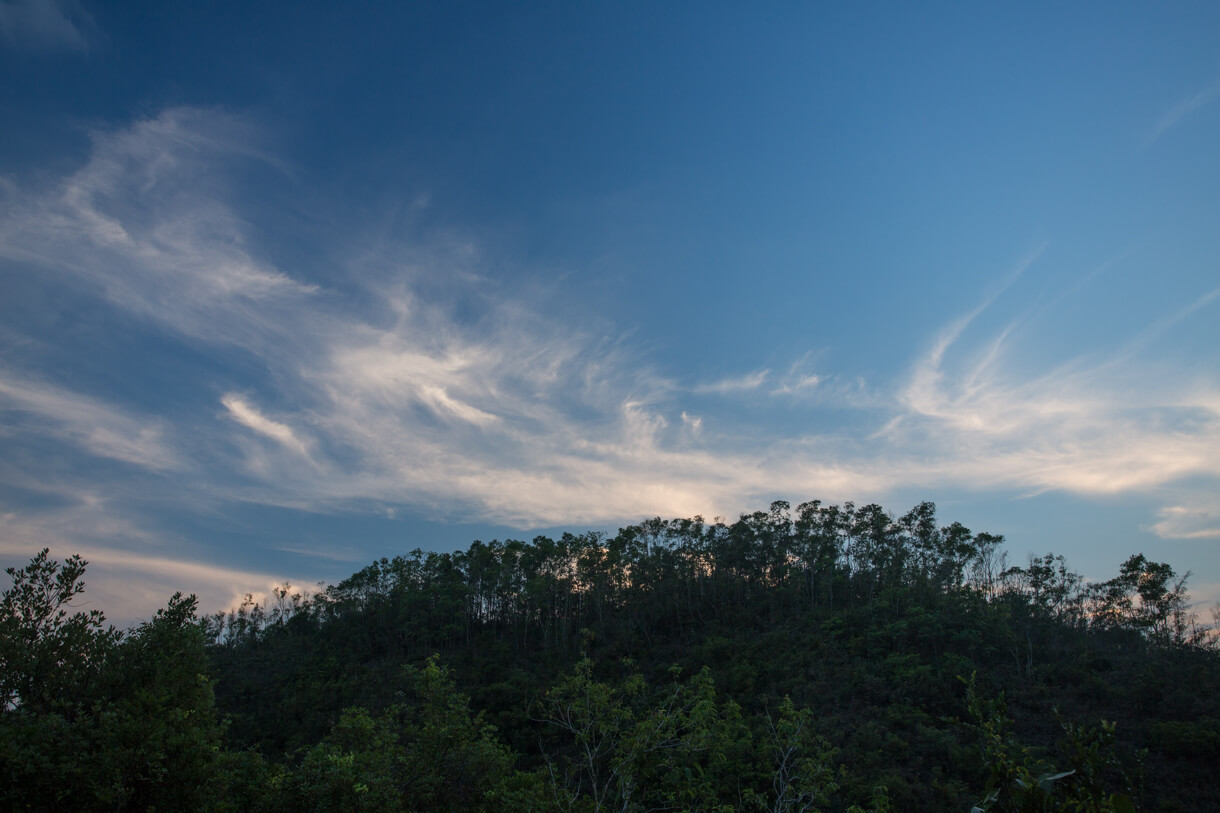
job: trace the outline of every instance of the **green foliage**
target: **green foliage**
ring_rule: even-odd
[[[813,711],[807,708],[797,708],[786,695],[779,705],[777,717],[767,716],[767,732],[763,740],[764,746],[770,752],[772,769],[770,794],[760,794],[751,789],[744,793],[745,801],[775,813],[802,813],[819,810],[828,803],[838,788],[834,763],[834,749],[815,732]]]
[[[1195,721],[1162,721],[1153,723],[1150,729],[1150,737],[1153,747],[1165,754],[1176,759],[1197,761],[1214,766],[1220,758],[1220,720],[1206,718]]]
[[[286,766],[271,763],[258,752],[251,750],[222,750],[218,754],[216,772],[213,783],[213,797],[210,809],[215,813],[277,813],[283,809],[285,797],[284,789],[289,772]]]
[[[1129,810],[1143,748],[1149,780],[1139,794],[1150,810],[1220,809],[1220,787],[1209,781],[1220,741],[1220,696],[1197,688],[1220,684],[1216,638],[1190,616],[1183,577],[1141,555],[1127,558],[1114,579],[1088,586],[1053,553],[1009,568],[998,536],[938,522],[931,502],[896,517],[876,506],[776,503],[731,522],[656,518],[617,532],[486,542],[452,553],[416,551],[378,561],[311,597],[280,587],[265,604],[253,601],[196,622],[194,600],[176,596],[151,621],[124,634],[106,627],[100,613],[73,612],[86,564],[76,556],[61,565],[43,553],[10,574],[13,584],[0,601],[0,775],[0,810],[547,810],[833,811],[984,810]],[[965,689],[975,728],[958,727],[963,691],[954,676],[974,672],[1003,693],[997,701]],[[1079,727],[1067,719],[1120,721]]]
[[[107,664],[103,690],[104,704],[94,704],[91,710],[97,737],[95,743],[100,771],[106,771],[116,800],[132,810],[194,810],[206,807],[221,739],[200,628],[195,619],[195,598],[175,594],[164,608],[120,642]]]
[[[125,637],[106,627],[99,612],[69,614],[66,605],[83,591],[84,561],[72,556],[62,567],[41,551],[26,568],[7,570],[14,581],[0,601],[0,646],[7,703],[0,716],[0,772],[10,780],[0,787],[0,802],[4,807],[49,810],[200,810],[209,807],[220,736],[201,632],[194,618],[195,600],[177,595],[152,619]]]
[[[323,742],[306,751],[299,766],[286,778],[287,791],[296,808],[320,811],[476,811],[507,810],[532,799],[530,778],[511,774],[512,755],[496,739],[494,730],[469,710],[468,699],[457,692],[447,671],[431,657],[423,669],[407,669],[416,703],[394,706],[375,716],[363,708],[348,708]]]
[[[1004,698],[986,699],[977,692],[976,678],[973,674],[967,685],[967,708],[980,737],[980,748],[983,760],[990,770],[984,800],[972,808],[972,812],[996,811],[1000,813],[1041,813],[1045,811],[1063,811],[1067,813],[1133,813],[1136,809],[1130,783],[1114,751],[1115,724],[1104,721],[1093,730],[1059,720],[1066,736],[1063,747],[1071,768],[1062,772],[1043,759],[1037,759],[1030,750],[1010,735]],[[1120,790],[1108,791],[1109,780],[1121,783]]]
[[[732,806],[720,802],[717,778],[727,767],[734,738],[743,735],[738,728],[739,709],[733,702],[717,703],[714,684],[706,668],[683,684],[676,668],[671,671],[671,684],[655,694],[630,662],[626,662],[627,675],[615,684],[594,679],[592,662],[586,658],[578,663],[574,673],[561,679],[538,704],[536,714],[555,734],[552,749],[544,754],[553,798],[561,811],[643,810],[647,809],[730,810]]]
[[[1185,582],[1189,574],[1179,579],[1170,565],[1149,560],[1142,554],[1132,556],[1121,565],[1119,576],[1094,586],[1090,589],[1091,613],[1095,623],[1103,627],[1132,629],[1145,633],[1158,642],[1185,643],[1188,623]]]
[[[400,767],[407,759],[393,720],[384,716],[374,717],[362,708],[346,710],[325,741],[308,750],[288,782],[288,792],[295,808],[317,811],[394,811],[399,809],[402,796],[400,788]]]
[[[98,610],[70,613],[70,602],[84,591],[85,585],[82,579],[87,563],[78,556],[72,556],[62,564],[49,558],[49,549],[42,549],[25,568],[4,570],[13,581],[0,600],[0,714],[20,709],[30,713],[71,712],[95,686],[106,656],[121,637],[112,627],[105,627],[103,614]]]
[[[496,808],[485,803],[489,792],[504,793],[502,786],[511,774],[512,756],[497,739],[495,729],[483,721],[482,714],[471,714],[468,698],[457,691],[450,673],[431,657],[422,670],[409,669],[408,674],[413,680],[417,700],[405,730],[408,747],[407,774],[411,781],[406,786],[407,794],[419,810],[491,810]]]
[[[211,654],[234,747],[256,747],[274,763],[324,740],[344,708],[384,709],[404,701],[395,693],[401,668],[439,652],[474,708],[483,709],[513,753],[514,775],[536,792],[529,777],[544,777],[549,801],[578,808],[593,802],[589,766],[580,780],[573,732],[562,736],[538,704],[577,678],[591,683],[588,713],[617,744],[621,772],[638,774],[668,806],[772,807],[776,800],[771,732],[783,698],[816,711],[812,728],[833,743],[840,769],[819,808],[877,807],[879,786],[892,810],[965,809],[988,778],[962,731],[942,721],[961,712],[955,675],[976,671],[1008,693],[1019,711],[1011,735],[1060,760],[1052,708],[1069,709],[1075,719],[1120,719],[1114,746],[1126,755],[1152,744],[1150,796],[1174,804],[1193,796],[1220,807],[1220,792],[1208,792],[1185,749],[1153,744],[1174,739],[1157,721],[1220,717],[1220,701],[1190,688],[1220,680],[1216,655],[1181,603],[1185,587],[1168,566],[1139,557],[1128,559],[1110,588],[1088,587],[1060,556],[1032,557],[1025,567],[1008,567],[999,535],[975,532],[958,523],[940,524],[930,502],[895,518],[878,506],[776,503],[731,522],[656,518],[607,534],[481,542],[451,554],[420,551],[378,561],[314,596],[240,608],[213,624]],[[664,676],[674,662],[692,677],[710,666],[720,711],[731,699],[739,711],[721,746],[632,763],[629,732],[685,682]],[[605,756],[591,760],[603,787],[616,766]],[[611,790],[604,797],[638,799],[641,791]],[[635,670],[613,673],[624,657],[635,661]],[[1082,780],[1058,780],[1059,794]]]

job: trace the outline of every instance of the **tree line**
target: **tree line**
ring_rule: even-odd
[[[894,516],[878,506],[777,503],[732,522],[657,518],[618,531],[474,543],[465,550],[383,558],[311,596],[280,587],[268,600],[197,618],[194,599],[175,596],[152,621],[124,633],[105,626],[102,615],[70,612],[85,569],[79,557],[56,564],[45,551],[17,571],[0,607],[0,764],[19,781],[0,793],[13,809],[404,810],[1064,810],[1199,809],[1220,800],[1196,767],[1220,754],[1220,700],[1201,688],[1220,677],[1215,631],[1192,614],[1185,580],[1168,565],[1133,554],[1108,581],[1088,583],[1054,553],[1010,565],[1000,536],[939,523],[931,502]]]

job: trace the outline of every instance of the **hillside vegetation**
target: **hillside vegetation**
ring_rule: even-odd
[[[271,601],[197,619],[194,599],[175,596],[153,620],[125,633],[106,627],[101,614],[72,614],[69,602],[83,589],[84,561],[50,561],[45,551],[18,571],[0,606],[0,772],[16,780],[0,787],[0,804],[11,810],[536,810],[595,811],[1220,810],[1214,767],[1220,754],[1220,660],[1215,634],[1192,615],[1183,577],[1138,553],[1120,562],[1112,580],[1088,585],[1054,553],[1010,565],[1000,536],[939,523],[930,502],[897,517],[877,506],[813,502],[794,508],[781,501],[732,523],[654,519],[617,532],[474,544],[458,553],[415,552],[378,561],[311,597],[278,590]]]

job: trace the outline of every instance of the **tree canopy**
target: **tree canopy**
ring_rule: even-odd
[[[1111,580],[1088,584],[1054,553],[1011,566],[1000,536],[939,522],[931,502],[894,516],[878,505],[779,502],[732,522],[655,518],[618,531],[481,542],[452,553],[419,550],[378,561],[312,596],[278,589],[269,600],[198,618],[194,598],[176,595],[149,621],[125,632],[107,626],[100,612],[74,612],[87,563],[75,556],[59,564],[44,550],[11,576],[0,604],[0,770],[15,779],[0,790],[6,808],[50,810],[550,810],[571,811],[1194,810],[1220,806],[1220,792],[1200,769],[1220,755],[1220,698],[1201,687],[1220,685],[1216,632],[1192,615],[1185,577],[1139,553],[1128,557]]]

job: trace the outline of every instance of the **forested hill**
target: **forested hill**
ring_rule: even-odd
[[[1010,565],[1001,537],[939,522],[929,502],[897,517],[879,507],[779,503],[731,523],[654,519],[618,532],[474,544],[456,553],[422,552],[380,560],[312,597],[278,591],[271,601],[195,620],[193,601],[177,597],[153,621],[125,634],[105,629],[99,617],[54,615],[78,585],[84,563],[37,560],[14,576],[3,605],[3,709],[0,771],[19,780],[0,792],[7,805],[37,809],[386,810],[972,810],[1220,810],[1220,654],[1214,634],[1191,615],[1184,581],[1167,565],[1132,554],[1109,581],[1087,584],[1053,553]]]

